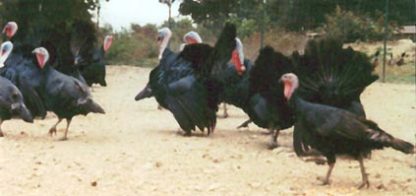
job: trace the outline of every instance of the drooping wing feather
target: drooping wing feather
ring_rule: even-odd
[[[19,80],[19,85],[18,85],[22,94],[24,98],[25,103],[27,107],[31,112],[33,116],[38,116],[42,118],[42,119],[46,117],[46,108],[44,102],[43,104],[43,99],[40,94],[36,90],[30,80],[26,79],[22,80]]]
[[[24,57],[16,53],[13,58],[9,59],[6,63],[6,66],[2,69],[1,74],[4,77],[8,79],[19,88],[23,96],[25,104],[30,111],[34,117],[39,117],[44,118],[46,115],[46,109],[42,95],[42,75],[34,63],[33,65],[32,59]]]

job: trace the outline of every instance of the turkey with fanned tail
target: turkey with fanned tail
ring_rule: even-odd
[[[330,175],[335,165],[336,155],[348,155],[359,161],[362,177],[362,182],[358,188],[369,187],[369,183],[368,176],[365,170],[363,159],[369,155],[373,149],[382,149],[385,147],[389,147],[407,154],[414,153],[414,145],[408,142],[395,138],[380,128],[376,123],[346,110],[327,105],[320,104],[307,101],[302,98],[297,90],[300,82],[295,74],[289,73],[282,76],[281,79],[284,84],[284,94],[290,106],[294,113],[296,119],[293,139],[293,144],[297,155],[301,156],[308,152],[311,148],[316,149],[326,157],[329,167],[327,174],[322,180],[323,184],[325,185],[330,183]]]
[[[269,47],[262,49],[254,67],[250,79],[250,94],[259,98],[259,100],[251,103],[256,104],[254,112],[248,113],[251,120],[261,127],[267,128],[268,126],[276,130],[272,138],[271,147],[276,147],[279,130],[290,127],[289,125],[293,123],[293,119],[290,116],[290,110],[287,106],[287,102],[284,98],[282,92],[282,86],[277,82],[283,73],[293,72],[297,74],[301,83],[298,91],[300,96],[308,101],[332,106],[348,110],[361,117],[365,117],[365,112],[360,100],[360,96],[364,89],[379,78],[372,73],[373,67],[369,59],[365,54],[355,51],[350,48],[344,48],[341,42],[331,39],[317,40],[308,41],[304,54],[294,53],[289,58]],[[274,116],[268,120],[263,120],[270,116]],[[278,127],[279,123],[287,126]],[[267,121],[268,123],[275,126],[266,125]]]

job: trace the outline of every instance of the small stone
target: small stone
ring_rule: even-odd
[[[383,189],[383,191],[386,187],[385,188],[384,184],[380,184],[375,187],[380,190]]]
[[[382,176],[378,173],[373,177],[378,178],[380,178]]]
[[[162,165],[162,163],[160,162],[156,162],[155,165],[156,168],[160,168]]]
[[[97,185],[97,181],[93,181],[92,183],[91,181],[91,186],[96,187]]]

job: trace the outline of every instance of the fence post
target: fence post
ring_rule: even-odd
[[[382,80],[383,84],[385,82],[386,72],[386,63],[387,47],[388,29],[388,19],[389,5],[389,0],[385,0],[385,7],[384,24],[384,40],[383,44],[384,50],[383,61],[382,76]]]

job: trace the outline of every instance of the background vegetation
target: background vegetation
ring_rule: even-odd
[[[301,50],[310,36],[330,36],[342,40],[347,43],[366,42],[374,42],[382,40],[384,36],[384,17],[385,1],[381,0],[197,0],[178,0],[173,3],[180,3],[180,13],[188,18],[175,19],[171,24],[173,35],[170,47],[174,50],[178,50],[183,35],[190,30],[198,31],[205,42],[210,43],[214,42],[225,21],[231,21],[238,25],[239,36],[243,41],[247,58],[255,59],[260,46],[261,32],[264,31],[264,43],[288,54],[295,50]],[[36,26],[41,26],[44,31],[50,28],[62,27],[60,38],[67,36],[71,22],[75,20],[87,20],[91,21],[92,13],[96,13],[97,9],[106,0],[0,0],[0,22],[4,23],[9,20],[16,20],[20,25],[26,28],[19,28],[19,36],[25,36],[24,31],[31,31]],[[157,29],[163,26],[169,26],[167,21],[159,27],[153,24],[142,25],[134,24],[127,28],[115,32],[109,24],[98,29],[100,40],[107,34],[112,34],[116,37],[114,43],[107,57],[109,64],[124,64],[149,67],[157,65],[157,51],[156,40]],[[416,18],[414,0],[389,0],[389,39],[393,40],[393,32],[398,26],[413,24]],[[414,63],[414,59],[406,64]]]

